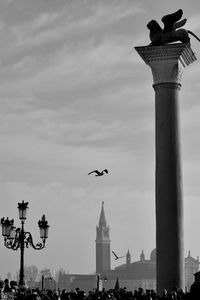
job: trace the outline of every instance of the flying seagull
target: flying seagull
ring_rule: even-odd
[[[125,257],[125,255],[123,256],[117,256],[117,254],[113,251],[111,252],[114,254],[115,258],[115,260]]]
[[[107,173],[108,175],[108,171],[109,170],[105,169],[102,171],[94,170],[87,174],[89,175],[93,173],[96,173],[95,176],[101,176],[105,174],[103,173]]]

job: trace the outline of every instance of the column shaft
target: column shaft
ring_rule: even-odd
[[[184,261],[183,220],[182,180],[181,175],[180,137],[179,132],[179,100],[178,96],[180,87],[181,78],[184,68],[196,60],[196,58],[189,44],[178,43],[176,44],[169,44],[161,46],[147,46],[135,48],[144,61],[150,66],[153,77],[155,93],[156,135],[156,185],[155,189],[156,195],[156,251],[157,291],[160,296],[164,288],[171,291],[174,286],[184,289],[184,280],[185,276]]]
[[[155,92],[156,142],[156,237],[157,259],[157,285],[159,295],[164,289],[171,290],[174,286],[184,289],[184,252],[183,229],[183,210],[182,189],[181,166],[179,123],[179,94],[180,84],[174,83],[165,83],[163,84],[154,85]]]

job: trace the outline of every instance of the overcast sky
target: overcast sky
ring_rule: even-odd
[[[200,0],[161,1],[124,0],[0,0],[0,179],[1,217],[15,218],[15,225],[19,226],[17,203],[24,200],[29,202],[29,209],[25,229],[32,232],[35,242],[39,241],[38,221],[44,213],[51,225],[46,249],[39,251],[25,249],[25,265],[35,264],[39,269],[49,268],[54,272],[60,268],[72,273],[91,273],[95,271],[95,246],[96,230],[103,200],[107,221],[110,226],[111,249],[123,256],[129,248],[133,262],[138,259],[143,248],[147,260],[155,246],[155,136],[154,93],[150,68],[140,58],[133,47],[149,45],[149,33],[146,25],[152,18],[160,22],[162,16],[182,8],[188,21],[185,27],[200,36]],[[185,257],[191,249],[191,255],[196,258],[200,253],[200,141],[199,137],[200,123],[200,62],[200,44],[192,36],[191,44],[198,60],[184,70],[180,95],[180,107],[182,150],[185,242]],[[19,268],[19,253],[6,249],[1,238],[0,247],[0,274],[3,278],[8,272],[15,273]],[[108,168],[110,174],[97,178],[87,175],[90,170]],[[112,257],[112,269],[118,265]]]

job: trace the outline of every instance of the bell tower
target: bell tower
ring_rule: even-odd
[[[129,249],[128,250],[126,256],[126,264],[127,266],[131,264],[131,255]]]
[[[107,224],[105,216],[104,207],[104,202],[102,202],[101,215],[100,213],[99,223],[97,227],[96,228],[96,273],[98,274],[102,274],[111,269],[110,256],[110,244],[111,242],[109,234],[109,227]]]

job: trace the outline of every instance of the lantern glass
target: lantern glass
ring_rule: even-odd
[[[1,219],[2,231],[2,236],[7,237],[9,236],[13,223],[13,220],[10,221],[8,218],[5,220],[3,219],[5,218]]]
[[[9,236],[10,230],[10,226],[9,226],[5,224],[6,225],[2,225],[2,236],[6,237]]]
[[[16,227],[14,226],[12,226],[8,237],[10,239],[14,239],[15,237],[15,233]]]
[[[38,221],[38,225],[40,230],[40,235],[41,239],[45,239],[48,238],[48,227],[49,229],[48,220],[47,222],[46,218],[44,214],[41,219],[41,220]]]
[[[41,239],[45,239],[48,238],[48,230],[49,226],[45,226],[47,227],[42,227],[38,228],[40,229],[40,237]]]
[[[18,203],[19,217],[20,220],[25,220],[27,216],[28,202],[24,202],[24,200],[20,203]]]

